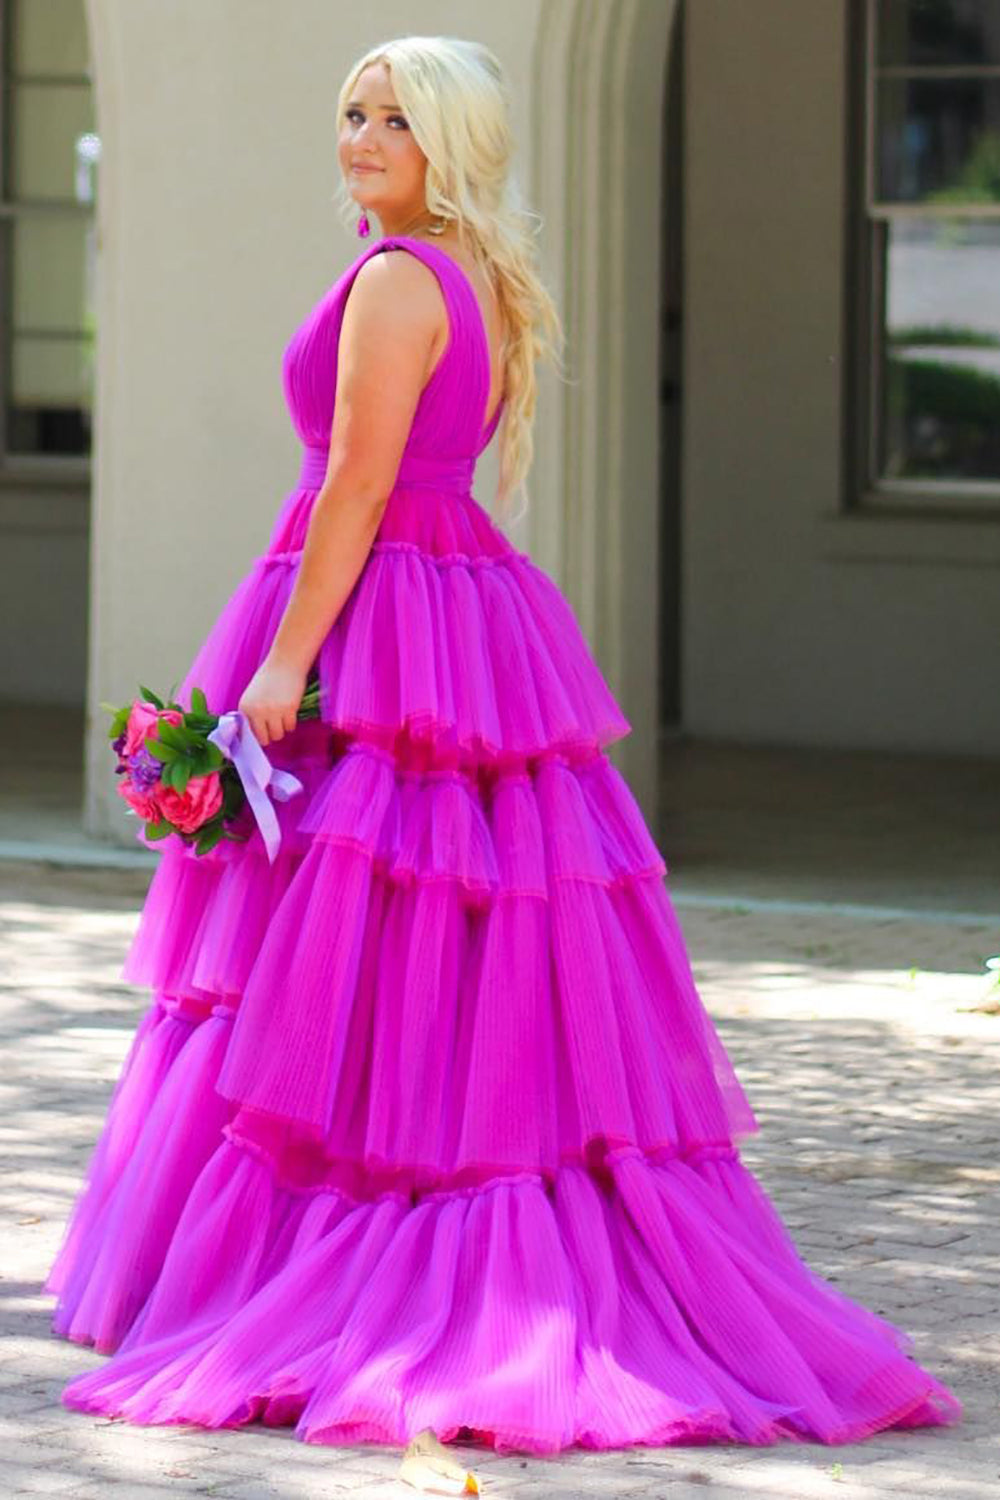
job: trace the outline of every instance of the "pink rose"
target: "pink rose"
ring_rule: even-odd
[[[223,804],[223,791],[218,771],[206,775],[190,777],[184,794],[179,794],[173,787],[157,787],[155,798],[159,816],[166,819],[182,832],[193,833],[217,813]]]
[[[156,706],[140,699],[132,707],[126,727],[123,756],[128,757],[144,747],[145,739],[156,737],[159,718],[163,718],[171,723],[178,724],[182,722],[182,715],[176,710],[167,709],[159,710]]]
[[[134,810],[139,816],[148,821],[159,821],[161,814],[155,798],[151,793],[145,793],[134,785],[128,775],[123,775],[116,783],[116,791]]]

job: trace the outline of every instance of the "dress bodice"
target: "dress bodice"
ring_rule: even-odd
[[[503,407],[503,397],[488,424],[485,420],[491,381],[490,347],[478,299],[466,274],[452,257],[431,243],[405,236],[386,236],[367,247],[318,302],[295,331],[285,349],[282,362],[283,385],[290,415],[304,448],[300,487],[319,488],[324,477],[335,402],[339,337],[347,297],[360,268],[372,255],[400,249],[418,256],[438,277],[448,314],[449,338],[444,352],[420,396],[397,476],[395,488],[430,486],[468,491],[477,459],[494,435]]]

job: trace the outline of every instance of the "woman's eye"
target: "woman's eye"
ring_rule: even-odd
[[[363,120],[363,115],[361,111],[356,109],[351,109],[346,112],[345,119],[352,122],[356,119]],[[404,117],[400,115],[390,115],[386,117],[389,122],[396,121],[405,129],[408,129],[408,124]]]

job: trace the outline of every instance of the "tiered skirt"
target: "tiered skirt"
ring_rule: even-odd
[[[700,1442],[855,1441],[882,1429],[957,1422],[959,1400],[912,1358],[908,1336],[809,1270],[738,1147],[759,1125],[697,991],[664,878],[667,866],[606,746],[629,730],[555,584],[502,538],[471,499],[426,505],[397,495],[355,588],[319,654],[323,720],[301,725],[267,752],[303,782],[303,793],[276,808],[283,838],[272,865],[258,833],[199,857],[177,840],[163,848],[122,977],[151,991],[45,1289],[56,1295],[55,1332],[113,1357],[65,1387],[66,1405],[146,1423],[291,1425],[307,1442],[404,1444],[428,1426],[445,1442],[464,1427],[502,1452]],[[235,592],[193,663],[179,696],[201,685],[213,707],[230,708],[267,650],[290,593],[303,532],[294,515]]]

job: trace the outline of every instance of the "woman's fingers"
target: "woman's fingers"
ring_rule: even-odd
[[[255,737],[263,748],[270,743],[280,741],[286,732],[282,718],[273,711],[268,712],[257,710],[245,714]]]

